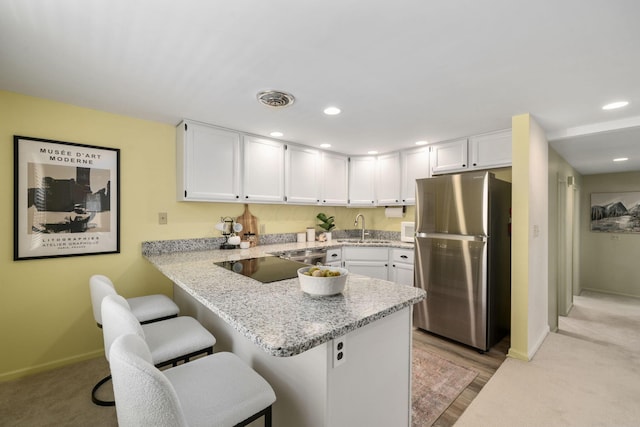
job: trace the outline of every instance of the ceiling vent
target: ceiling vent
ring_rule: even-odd
[[[279,108],[288,106],[294,103],[295,99],[293,95],[284,92],[272,90],[262,91],[257,94],[257,98],[259,102],[270,107]]]

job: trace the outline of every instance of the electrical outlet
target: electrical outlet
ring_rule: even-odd
[[[264,235],[266,233],[265,229],[265,225],[264,224],[260,224],[259,227],[259,231],[260,235]]]
[[[333,367],[335,368],[345,363],[346,361],[346,336],[341,336],[343,337],[336,338],[332,340],[333,346]]]
[[[168,222],[168,214],[165,212],[160,212],[158,215],[158,223],[161,225],[166,225]]]

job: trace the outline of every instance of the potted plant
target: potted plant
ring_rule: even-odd
[[[334,216],[327,217],[324,213],[320,212],[316,217],[320,222],[318,226],[323,229],[327,241],[331,241],[331,230],[335,227],[334,220]]]

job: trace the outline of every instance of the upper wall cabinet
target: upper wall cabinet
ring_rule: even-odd
[[[434,144],[430,146],[431,170],[433,175],[479,169],[486,169],[510,166],[512,162],[511,139],[511,130],[505,130],[471,137],[457,140]]]
[[[348,157],[334,153],[328,152],[322,152],[321,157],[320,190],[321,188],[320,204],[346,206],[348,201]]]
[[[303,204],[316,204],[320,202],[320,182],[321,160],[319,151],[299,146],[288,144],[285,151],[285,198],[288,203]]]
[[[187,201],[234,201],[240,199],[240,133],[219,129],[205,124],[185,120],[177,126],[177,199]]]
[[[284,173],[285,145],[280,142],[263,138],[258,138],[251,136],[245,136],[243,142],[244,153],[243,158],[243,199],[247,202],[284,202],[285,198],[284,183]]]
[[[401,195],[402,204],[415,204],[415,195],[416,179],[427,178],[431,176],[430,171],[429,151],[428,147],[424,146],[410,150],[403,151],[401,154],[402,190]]]
[[[400,152],[387,154],[378,156],[376,162],[377,172],[375,190],[378,205],[401,205],[401,167]]]
[[[472,169],[482,169],[511,166],[512,162],[512,135],[511,130],[497,132],[470,137],[469,140],[469,167]]]
[[[467,156],[468,150],[466,138],[429,145],[430,147],[430,153],[431,171],[433,175],[438,174],[454,172],[465,170],[468,166]]]
[[[348,204],[351,206],[375,206],[376,201],[375,192],[376,170],[376,157],[367,156],[365,157],[350,157],[349,162],[349,178],[348,182],[349,192],[349,199]]]

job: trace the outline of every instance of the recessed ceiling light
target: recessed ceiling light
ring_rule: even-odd
[[[415,142],[415,145],[424,145],[428,144],[428,141],[423,140]]]
[[[373,151],[368,151],[368,154],[373,155],[378,154],[378,151],[372,150]]]
[[[626,161],[629,159],[626,157],[619,157],[621,158],[616,158],[612,160],[615,162],[619,162]]]
[[[324,143],[320,144],[320,147],[323,148],[327,148],[331,147],[331,144],[327,143]]]
[[[341,113],[341,111],[339,108],[335,107],[328,107],[324,109],[324,113],[328,115],[336,115]]]
[[[282,137],[283,135],[283,133],[278,131],[274,131],[270,133],[270,136],[275,137]]]
[[[609,110],[621,108],[626,106],[630,103],[626,101],[617,101],[619,102],[615,102],[607,104],[602,107],[603,110]]]

